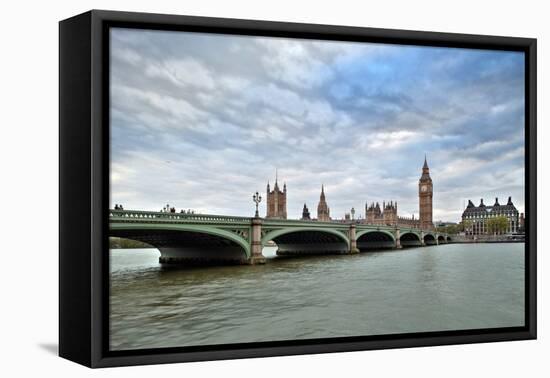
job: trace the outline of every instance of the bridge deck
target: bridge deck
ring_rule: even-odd
[[[368,224],[355,221],[334,221],[324,222],[312,220],[270,219],[221,215],[157,212],[134,210],[109,210],[109,220],[110,236],[133,239],[148,243],[161,251],[161,261],[200,260],[263,261],[262,248],[272,241],[276,243],[279,254],[293,255],[302,254],[338,254],[355,253],[375,248],[396,248],[436,244],[447,242],[447,235],[428,230],[399,226]]]

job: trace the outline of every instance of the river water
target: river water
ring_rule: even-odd
[[[263,253],[269,258],[266,265],[214,267],[185,269],[163,268],[158,263],[159,252],[154,249],[111,250],[110,348],[117,350],[334,337],[517,326],[524,326],[524,243],[503,243],[499,244],[455,244],[337,256],[276,258],[273,247],[266,248]]]

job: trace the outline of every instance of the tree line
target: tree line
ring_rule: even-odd
[[[489,234],[502,234],[507,232],[509,223],[508,220],[505,216],[496,216],[488,219],[486,223],[487,229]],[[439,232],[451,234],[457,234],[461,232],[465,232],[471,231],[473,225],[473,221],[465,220],[455,225],[440,226],[435,229]]]

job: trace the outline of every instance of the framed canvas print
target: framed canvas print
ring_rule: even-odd
[[[92,11],[60,22],[60,355],[87,366],[98,367],[528,339],[536,338],[536,40],[532,39],[102,11]]]

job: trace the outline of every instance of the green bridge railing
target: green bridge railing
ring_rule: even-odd
[[[251,218],[247,217],[229,216],[218,215],[200,214],[178,213],[145,211],[137,210],[117,210],[111,209],[109,212],[109,218],[112,219],[132,221],[149,220],[159,220],[187,222],[213,222],[236,223],[250,222]]]
[[[177,213],[136,210],[121,210],[109,209],[109,218],[111,221],[134,222],[146,221],[153,222],[158,222],[205,223],[232,224],[250,224],[252,217],[231,216],[207,214]],[[307,225],[316,226],[328,226],[345,228],[349,227],[350,221],[339,220],[325,221],[290,219],[276,219],[272,218],[268,219],[263,218],[264,225],[286,225],[290,226],[294,225],[299,226]],[[354,220],[358,229],[364,228],[383,230],[394,230],[397,228],[402,231],[415,232],[425,231],[431,233],[436,233],[435,230],[424,230],[406,225],[392,225],[369,224]]]

